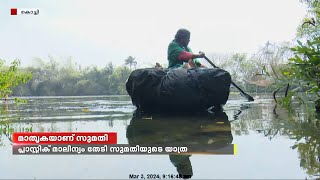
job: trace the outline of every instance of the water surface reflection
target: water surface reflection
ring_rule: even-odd
[[[197,179],[295,179],[316,178],[320,177],[319,147],[320,139],[319,114],[315,113],[313,104],[293,104],[288,110],[279,106],[276,109],[278,116],[273,116],[274,100],[266,98],[261,98],[249,103],[244,101],[238,97],[231,97],[221,114],[163,115],[146,115],[140,116],[132,115],[135,109],[128,96],[103,96],[99,97],[30,97],[28,103],[18,105],[8,102],[0,106],[0,155],[1,159],[0,168],[0,179],[127,179],[129,174],[134,173],[138,174],[149,173],[170,174],[179,173]],[[199,145],[208,144],[216,144],[222,146],[226,144],[237,144],[238,153],[234,156],[192,154],[192,155],[119,155],[69,156],[64,155],[48,156],[12,156],[11,132],[101,132],[110,131],[118,133],[118,144],[130,144],[195,144]]]
[[[180,144],[181,146],[193,144],[200,146],[208,144],[214,145],[218,148],[224,147],[232,143],[233,137],[231,131],[231,125],[225,112],[221,111],[218,111],[213,113],[209,113],[180,115],[143,115],[139,113],[134,114],[127,129],[126,135],[129,144],[133,146],[138,145],[142,145],[161,144],[167,146]],[[191,155],[174,154],[170,154],[169,158],[171,162],[176,169],[180,177],[187,178],[191,178],[193,175],[193,171],[192,164],[190,160]]]

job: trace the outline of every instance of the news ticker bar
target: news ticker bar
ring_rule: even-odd
[[[40,13],[39,9],[35,8],[11,8],[10,10],[10,14],[13,15],[38,15]]]
[[[16,155],[71,155],[69,154],[78,155],[129,155],[145,155],[168,154],[197,154],[220,155],[235,155],[237,151],[236,144],[229,144],[222,147],[220,146],[208,144],[200,145],[194,145],[196,144],[188,145],[162,145],[164,144],[156,145],[155,144],[149,145],[139,145],[117,144],[104,145],[102,144],[83,144],[79,145],[69,144],[49,144],[45,145],[43,144],[39,145],[21,144],[13,144],[13,154]]]

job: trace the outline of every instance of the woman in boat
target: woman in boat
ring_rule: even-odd
[[[168,58],[169,64],[168,68],[176,68],[183,67],[189,69],[187,68],[196,67],[205,67],[205,66],[201,64],[197,58],[204,58],[205,54],[205,53],[202,52],[198,54],[193,54],[191,50],[188,46],[188,45],[190,41],[190,33],[191,32],[186,29],[179,29],[176,34],[174,40],[169,44],[168,49]]]

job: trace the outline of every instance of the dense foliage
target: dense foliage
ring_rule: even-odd
[[[131,72],[129,68],[124,66],[118,67],[114,67],[112,63],[110,63],[103,68],[99,68],[95,66],[91,67],[82,68],[70,58],[59,64],[53,57],[49,57],[49,62],[46,62],[41,59],[37,59],[37,63],[35,66],[26,68],[29,71],[33,71],[33,77],[27,84],[17,87],[14,91],[14,96],[67,96],[90,95],[113,95],[126,94],[125,83]]]
[[[290,64],[288,75],[292,79],[297,81],[291,81],[293,83],[297,83],[297,82],[306,87],[310,87],[307,90],[315,93],[319,96],[316,92],[319,92],[320,82],[320,51],[319,47],[320,43],[320,37],[318,37],[310,41],[308,40],[306,44],[302,44],[299,40],[299,45],[291,49],[295,53],[295,57],[288,59],[290,60]]]
[[[320,4],[319,0],[301,0],[307,7],[308,12],[308,16],[304,19],[302,24],[298,28],[298,32],[297,34],[299,38],[313,39],[315,37],[319,37],[320,35],[320,30],[319,32],[320,26],[319,22],[320,18]]]
[[[298,88],[293,89],[291,95],[294,95],[294,92],[303,90],[307,93],[311,92],[319,98],[315,101],[316,107],[319,111],[320,103],[320,97],[319,93],[320,89],[320,41],[320,28],[319,24],[320,16],[320,3],[316,0],[303,0],[303,2],[307,4],[308,7],[309,17],[306,17],[303,23],[298,29],[298,44],[293,48],[290,49],[294,52],[294,57],[289,59],[289,63],[287,68],[283,69],[285,76],[282,80],[286,81],[292,85],[298,87]]]
[[[0,99],[5,99],[10,95],[13,93],[13,88],[23,83],[25,83],[29,81],[32,77],[32,76],[31,72],[24,72],[19,70],[20,62],[19,60],[16,60],[12,62],[10,67],[6,67],[5,65],[5,61],[4,60],[0,60]]]

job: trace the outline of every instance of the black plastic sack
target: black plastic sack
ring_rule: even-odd
[[[131,98],[134,105],[141,110],[147,112],[185,112],[204,111],[211,107],[224,105],[228,99],[230,90],[231,78],[230,74],[224,70],[216,68],[212,69],[206,68],[197,68],[187,69],[181,68],[170,70],[160,70],[156,68],[147,68],[145,69],[138,69],[132,72],[126,84],[126,89]]]

